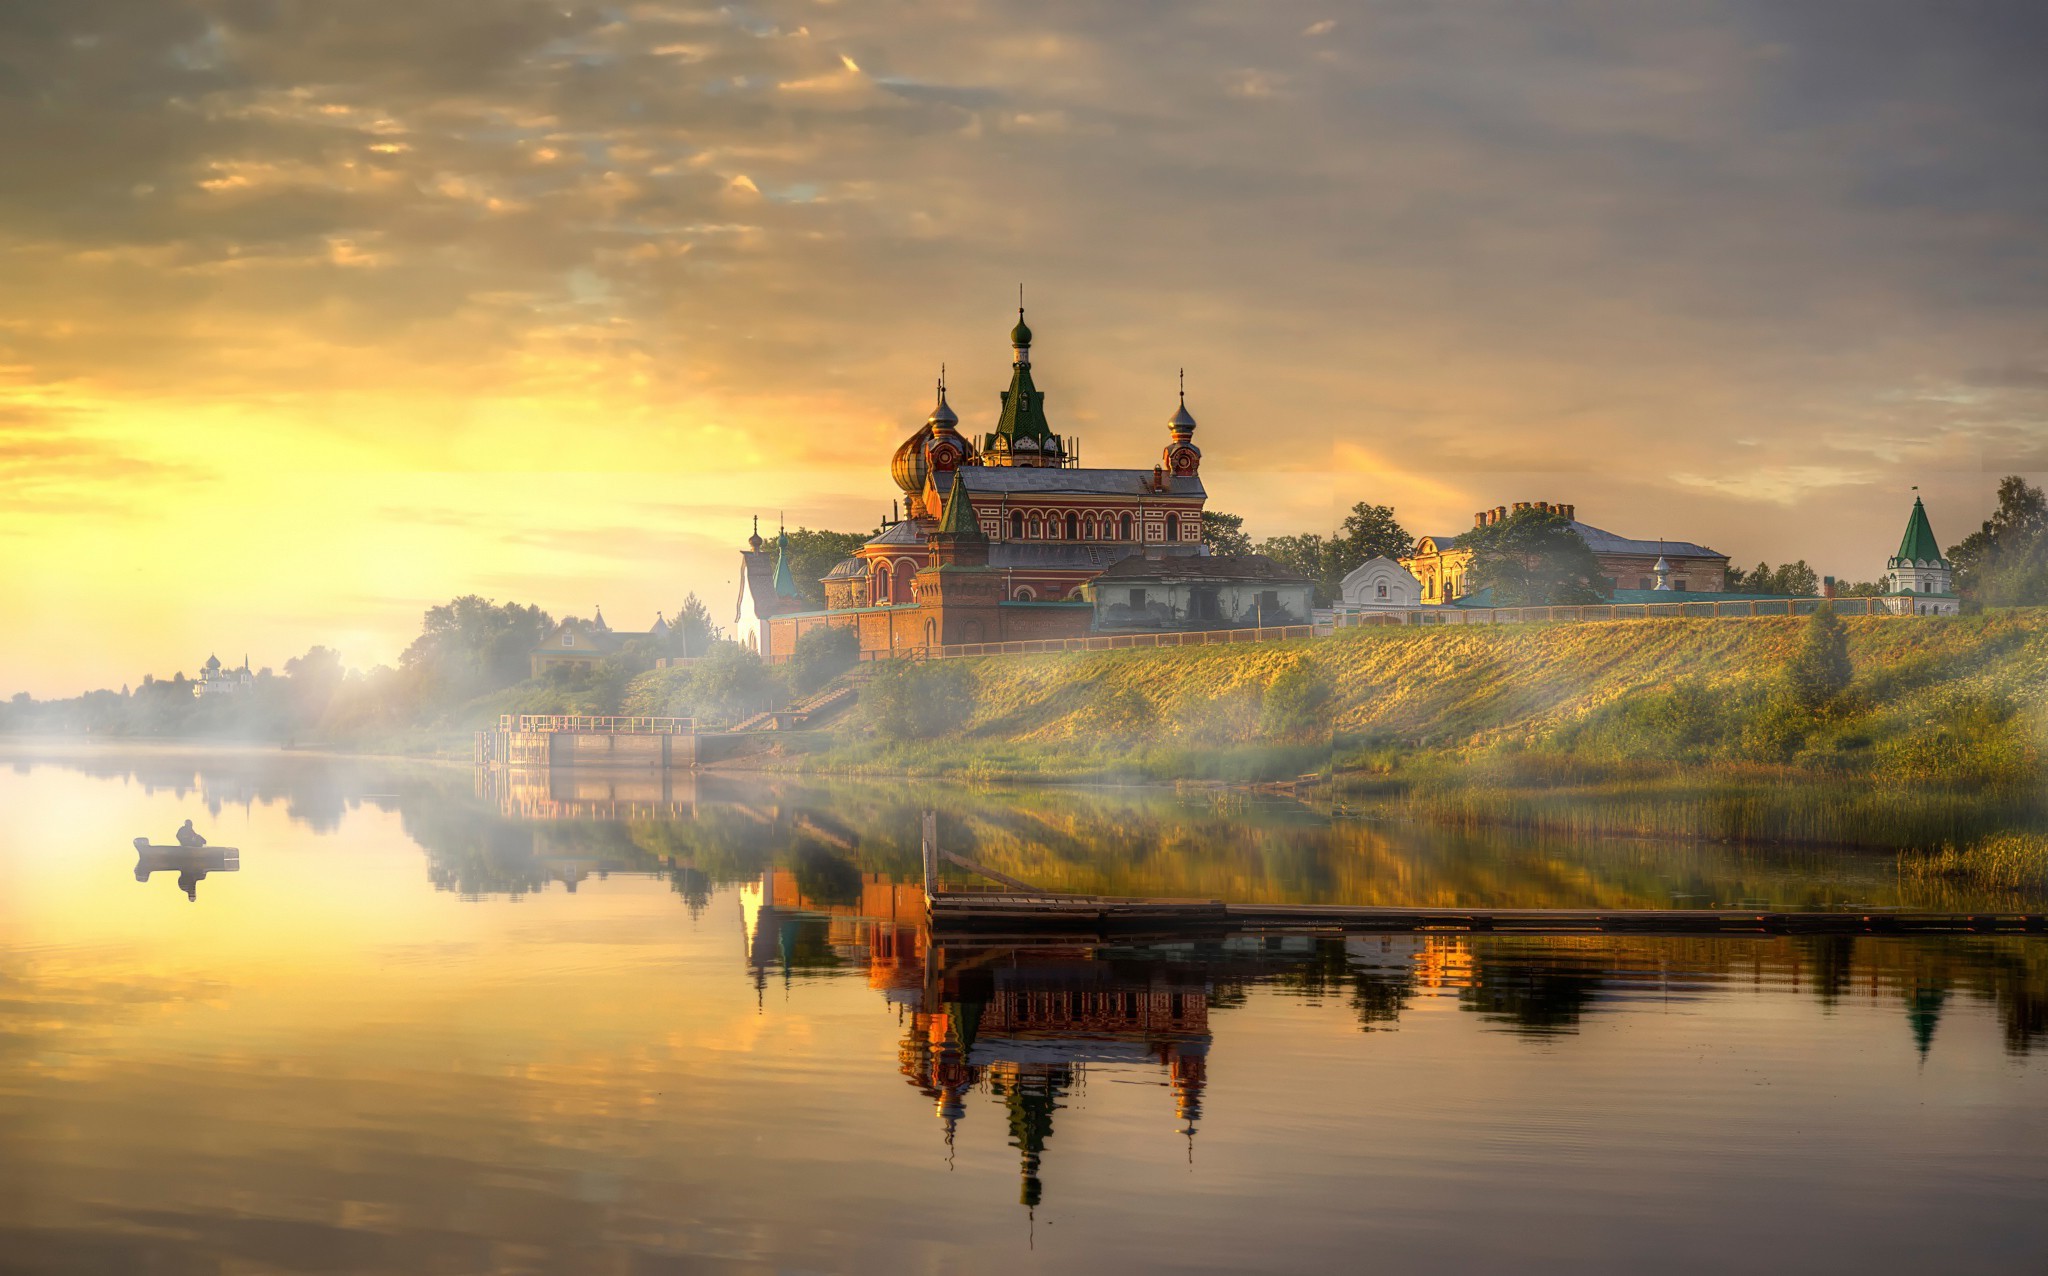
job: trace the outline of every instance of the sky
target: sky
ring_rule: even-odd
[[[1988,515],[2000,474],[2048,474],[2048,9],[2031,0],[1770,0],[983,3],[978,0],[592,5],[495,0],[12,0],[0,12],[0,687],[52,696],[196,670],[210,653],[272,667],[320,642],[358,668],[395,660],[429,606],[468,591],[640,629],[694,591],[729,620],[749,521],[862,531],[889,510],[888,454],[925,416],[942,362],[965,429],[994,422],[1021,282],[1049,415],[1092,465],[1151,466],[1184,368],[1212,508],[1243,513],[1254,536],[1329,529],[1355,500],[1390,504],[1413,533],[1458,532],[1478,509],[1525,499],[1575,503],[1582,520],[1628,535],[1704,541],[1744,564],[1804,557],[1825,575],[1873,579],[1897,544],[1917,484],[1945,545]]]

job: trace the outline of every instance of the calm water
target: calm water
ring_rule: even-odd
[[[985,792],[863,785],[545,783],[482,787],[466,772],[296,758],[97,753],[0,760],[0,1272],[1044,1271],[1399,1269],[1530,1271],[2040,1271],[2048,1256],[2048,943],[2027,940],[1281,939],[1142,949],[931,947],[916,924],[917,811],[938,805],[947,844],[1049,887],[1308,901],[1912,906],[1884,858],[1446,837],[1402,824],[1329,820],[1295,804],[1167,793]],[[136,879],[135,835],[164,843],[184,818],[241,854],[239,871]]]

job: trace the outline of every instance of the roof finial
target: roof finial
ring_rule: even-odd
[[[1181,405],[1185,406],[1185,370],[1183,366],[1179,371],[1179,396]]]

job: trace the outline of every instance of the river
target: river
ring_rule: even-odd
[[[1001,789],[726,776],[623,783],[585,776],[511,782],[447,768],[306,756],[98,748],[0,754],[0,1271],[208,1272],[1133,1271],[1357,1270],[1954,1272],[2040,1270],[2048,1248],[2048,941],[2027,938],[1261,937],[1110,948],[933,944],[919,925],[918,815],[933,808],[948,847],[1047,888],[1267,901],[1551,906],[2010,907],[2013,901],[1920,898],[1881,855],[1459,834],[1218,791]],[[240,859],[232,871],[137,873],[136,836],[163,844],[185,818]]]

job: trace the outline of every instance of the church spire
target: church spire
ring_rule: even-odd
[[[1063,439],[1051,430],[1044,411],[1043,396],[1032,379],[1030,351],[1033,335],[1025,320],[1021,303],[1018,322],[1010,334],[1015,358],[1010,388],[1002,393],[1002,411],[995,431],[986,437],[981,448],[984,464],[1037,467],[1062,465],[1068,457]]]

